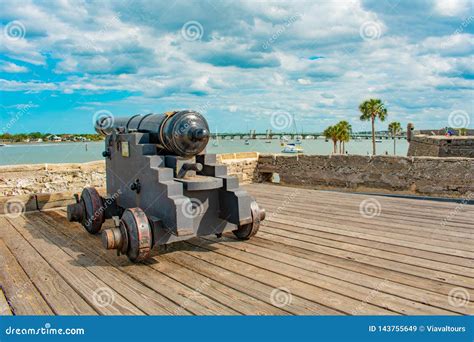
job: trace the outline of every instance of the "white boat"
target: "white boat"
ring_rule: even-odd
[[[251,144],[250,143],[248,139],[246,139],[244,144],[247,145]]]
[[[298,146],[293,143],[287,143],[282,151],[282,153],[293,153],[291,154],[303,153],[304,151],[302,147],[300,146]]]

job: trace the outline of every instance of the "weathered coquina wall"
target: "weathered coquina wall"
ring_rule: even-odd
[[[88,163],[46,164],[0,166],[0,196],[6,196],[32,194],[39,193],[76,192],[80,192],[84,187],[89,186],[100,188],[105,186],[105,161],[97,161]],[[258,157],[258,153],[254,152],[236,153],[218,155],[218,161],[227,165],[229,174],[238,176],[240,182],[245,183],[252,182],[256,177],[256,170]]]
[[[385,156],[379,156],[371,157],[367,156],[345,155],[323,156],[318,155],[306,156],[259,155],[258,172],[264,178],[268,178],[274,173],[278,173],[281,184],[309,186],[318,188],[341,188],[366,191],[371,189],[406,192],[416,194],[428,195],[461,197],[470,192],[474,191],[474,159],[470,158],[401,157]]]
[[[309,186],[315,188],[344,189],[362,191],[373,191],[400,192],[425,195],[462,197],[470,192],[474,192],[474,159],[470,158],[403,157],[383,156],[374,157],[350,155],[318,156],[306,156],[260,155],[256,153],[232,153],[218,155],[218,161],[227,165],[229,174],[236,175],[242,183],[256,182],[268,179],[276,172],[279,176],[281,184]],[[34,165],[0,166],[0,196],[39,194],[46,194],[62,192],[80,192],[84,186],[105,187],[105,178],[104,161],[79,164],[40,164]]]
[[[444,157],[465,157],[474,158],[474,136],[452,136],[450,137],[440,136],[416,135],[411,138],[407,155],[410,156],[421,156]]]

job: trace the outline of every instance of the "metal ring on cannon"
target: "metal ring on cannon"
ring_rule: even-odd
[[[241,226],[233,232],[236,237],[241,240],[246,240],[255,235],[258,231],[261,221],[265,219],[266,213],[264,209],[260,209],[256,201],[252,201],[250,206],[252,219],[252,222]]]
[[[144,211],[139,208],[130,208],[125,210],[122,216],[119,227],[105,230],[102,234],[102,244],[107,249],[117,249],[117,255],[126,254],[132,262],[139,262],[148,258],[152,247],[152,231],[147,217]]]
[[[92,234],[97,234],[100,230],[102,225],[105,220],[104,210],[102,198],[94,187],[87,187],[83,189],[79,202],[67,206],[67,216],[69,221],[74,222],[81,222],[87,231]]]

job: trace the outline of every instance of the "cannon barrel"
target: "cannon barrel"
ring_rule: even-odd
[[[150,134],[150,141],[160,146],[162,153],[188,157],[195,156],[204,150],[210,138],[209,126],[205,118],[200,113],[193,111],[185,110],[158,114],[136,115],[128,117],[120,117],[106,116],[100,117],[96,120],[95,125],[96,132],[103,135],[109,135],[115,132],[120,133],[130,133],[137,132]]]

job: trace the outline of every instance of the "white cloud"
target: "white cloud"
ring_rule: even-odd
[[[26,82],[14,81],[10,80],[0,79],[0,90],[7,91],[36,91],[53,90],[57,90],[57,85],[50,83],[34,82],[36,81]]]
[[[311,81],[307,79],[305,79],[301,78],[297,80],[299,84],[306,85],[310,85],[311,83]]]
[[[446,16],[462,16],[472,12],[472,2],[469,0],[436,0],[435,5],[435,10],[440,14]]]
[[[465,34],[453,34],[445,36],[433,37],[429,37],[421,42],[421,47],[420,52],[425,53],[430,53],[443,55],[448,56],[453,56],[457,55],[459,56],[472,55],[474,51],[474,34],[463,33]]]
[[[102,94],[110,92],[123,92],[131,95],[113,103],[118,107],[133,106],[150,109],[160,105],[192,107],[208,102],[210,116],[213,108],[222,109],[219,118],[226,121],[227,111],[240,118],[256,116],[264,127],[273,111],[280,109],[305,115],[315,126],[340,115],[357,115],[357,105],[368,96],[379,96],[390,104],[390,110],[399,115],[411,115],[415,110],[419,112],[419,120],[429,122],[457,104],[468,103],[472,96],[472,57],[474,46],[472,30],[459,19],[468,14],[465,1],[418,4],[421,9],[402,2],[387,10],[384,3],[365,1],[282,2],[276,1],[207,2],[193,3],[178,0],[172,7],[163,2],[65,1],[54,2],[6,2],[0,15],[3,23],[18,19],[25,25],[26,33],[23,39],[12,41],[0,36],[0,52],[14,62],[3,63],[1,69],[6,72],[30,70],[31,78],[23,81],[0,80],[0,89],[11,92],[26,91],[54,91],[56,96],[67,94]],[[189,20],[199,21],[205,31],[200,41],[188,42],[181,35],[181,27]],[[362,40],[359,27],[365,22],[375,22],[381,31],[378,39]],[[45,70],[51,72],[47,80],[37,76]],[[437,14],[428,21],[424,18],[434,10]],[[404,19],[411,25],[397,26]],[[29,63],[25,67],[14,61]]]
[[[11,73],[24,73],[28,72],[28,68],[23,66],[18,65],[10,62],[5,62],[1,64],[0,65],[0,70],[4,72]]]

